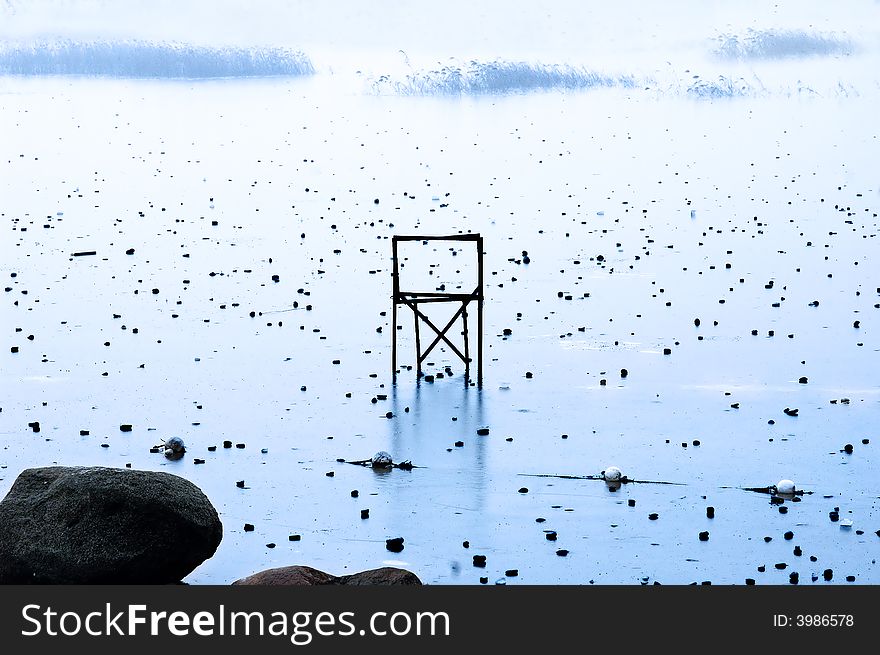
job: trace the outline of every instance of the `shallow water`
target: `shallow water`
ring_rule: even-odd
[[[0,196],[3,347],[0,351],[0,494],[28,467],[57,464],[123,466],[172,472],[196,482],[218,508],[226,531],[219,549],[186,582],[223,584],[270,566],[304,564],[338,574],[394,563],[412,570],[426,583],[627,584],[650,583],[787,584],[793,570],[804,585],[830,567],[834,583],[877,583],[877,427],[880,410],[876,368],[880,278],[871,259],[878,236],[876,82],[859,81],[859,93],[790,94],[792,72],[775,91],[716,99],[677,87],[539,91],[525,94],[367,93],[341,75],[207,81],[0,77]],[[391,235],[478,232],[485,238],[486,283],[484,385],[465,385],[462,366],[447,349],[433,352],[425,371],[445,376],[416,384],[411,315],[401,309],[400,371],[393,385],[390,367]],[[469,288],[474,276],[472,252],[415,243],[403,269],[413,284]],[[746,491],[786,477],[809,492],[780,512],[767,495]],[[382,449],[418,468],[381,472],[336,461],[367,459]],[[611,492],[602,481],[541,476],[592,476],[612,463],[640,482]],[[174,463],[148,449],[175,434],[186,440],[187,456]],[[404,551],[388,553],[385,538],[404,536]],[[828,520],[835,506],[853,528]],[[476,554],[488,556],[485,569],[471,564]]]

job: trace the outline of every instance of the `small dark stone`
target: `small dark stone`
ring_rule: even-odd
[[[782,505],[781,504],[778,508],[779,513],[781,514],[785,514],[788,512],[788,508],[786,506]]]
[[[651,520],[657,520],[659,516],[657,513],[651,513],[648,515],[648,519]]]
[[[469,548],[470,544],[468,540],[466,540],[462,542],[462,546],[465,548]]]
[[[288,540],[292,542],[299,541],[301,540],[301,535],[297,534],[292,534],[288,536]]]
[[[837,522],[839,519],[839,515],[838,511],[833,510],[829,512],[829,517],[832,522]]]
[[[232,441],[226,440],[224,440],[223,443],[223,447],[229,449],[227,448],[232,448],[233,444]]]
[[[708,541],[709,539],[709,532],[707,531],[703,531],[699,533],[699,540],[702,541]]]
[[[244,480],[240,480],[236,482],[236,486],[239,488],[244,488],[245,486],[245,482]]]
[[[833,570],[829,568],[823,571],[823,577],[825,581],[830,581],[833,577]]]
[[[706,514],[707,518],[714,518],[715,514],[715,511],[714,507],[710,506],[706,508]]]
[[[744,581],[747,586],[751,586],[755,585],[756,581],[752,578],[748,578]]]
[[[798,584],[799,576],[798,572],[792,572],[791,574],[790,572],[789,580],[791,584]]]
[[[404,548],[403,544],[404,540],[402,537],[395,537],[397,538],[386,539],[386,548],[388,551],[397,553],[402,551]]]
[[[331,471],[327,472],[325,474],[326,477],[333,477],[335,476],[335,472]]]
[[[486,566],[486,559],[487,559],[485,555],[473,555],[473,566],[477,567],[482,568]]]
[[[789,416],[796,417],[798,414],[799,409],[795,408],[794,409],[786,407],[783,411],[787,415]]]
[[[525,375],[525,376],[527,379],[531,379],[533,376],[534,375],[530,372],[526,372]]]
[[[623,368],[620,370],[620,374],[621,378],[625,378],[628,376],[628,372],[627,369]]]
[[[633,507],[637,504],[636,503],[635,499],[628,499],[628,505],[629,507]]]
[[[40,429],[40,425],[39,421],[34,421],[36,422],[32,422],[28,423],[28,425],[32,430],[35,433],[39,433],[41,428]]]
[[[357,498],[359,495],[359,491],[357,490],[353,490],[350,492],[350,496],[353,498]]]
[[[792,531],[786,531],[783,536],[785,540],[790,540],[793,538],[794,534]]]
[[[249,523],[245,523],[243,527],[243,528],[245,532],[249,532],[254,531],[255,527],[254,525]]]
[[[205,460],[203,459],[198,458],[194,458],[193,463],[197,465],[206,463],[205,462]]]
[[[808,382],[808,378],[806,377],[800,377],[799,379],[799,383],[802,384],[807,384]]]
[[[556,551],[556,555],[559,556],[564,557],[568,555],[569,551],[566,549],[559,549]]]
[[[766,536],[762,539],[764,539],[765,543],[770,543],[768,542],[772,541],[772,537],[768,536]]]
[[[132,430],[132,425],[130,424],[124,424],[120,425],[120,431],[125,432],[131,432]]]
[[[369,514],[370,510],[368,509],[363,509],[360,511],[360,515],[362,519],[366,519],[369,518]]]
[[[478,581],[482,584],[487,584],[488,582],[488,577],[480,577]]]
[[[850,454],[852,454],[853,450],[854,449],[852,444],[846,444],[843,449],[845,453]]]
[[[246,446],[246,444],[242,443],[236,443],[235,446],[238,449],[244,449]]]
[[[757,571],[762,573],[765,572],[766,568],[764,565],[761,565],[757,567]]]
[[[505,576],[510,577],[514,577],[518,576],[518,569],[509,569],[505,571]]]
[[[266,544],[266,547],[271,549],[276,547],[276,544],[271,542]]]
[[[775,568],[779,570],[785,570],[783,569],[787,568],[787,564],[783,562],[781,563],[779,563],[775,564]]]
[[[455,447],[462,447],[464,446],[464,442],[462,441],[456,441],[454,444]]]
[[[802,550],[800,546],[796,546],[793,551],[793,554],[796,556],[802,556]]]
[[[663,353],[665,355],[671,355],[672,353],[672,352],[671,348],[664,348]]]
[[[523,494],[528,493],[528,488],[524,487],[523,487],[519,489],[518,492]]]
[[[857,578],[853,575],[849,575],[845,578],[847,582],[854,582],[856,579]]]
[[[479,428],[477,431],[477,435],[481,436],[485,436],[489,434],[490,431],[489,428]]]
[[[546,540],[551,541],[556,541],[557,539],[557,533],[554,531],[547,531],[546,530],[545,535]]]

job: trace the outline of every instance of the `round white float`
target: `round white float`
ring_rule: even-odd
[[[609,466],[602,472],[602,476],[605,481],[610,482],[620,482],[623,476],[621,469],[615,466]]]

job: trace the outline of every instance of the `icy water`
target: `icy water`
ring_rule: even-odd
[[[24,468],[57,464],[120,466],[172,472],[196,483],[218,508],[225,529],[221,546],[186,582],[223,584],[262,569],[300,563],[338,574],[391,564],[410,569],[428,584],[688,584],[790,584],[878,584],[878,339],[878,139],[872,34],[830,37],[833,20],[794,32],[771,20],[758,40],[744,29],[720,41],[709,75],[683,67],[586,68],[564,57],[530,65],[486,59],[420,66],[412,49],[390,68],[327,69],[311,49],[316,73],[169,80],[169,50],[105,44],[146,76],[0,76],[0,275],[3,281],[0,362],[0,494]],[[412,315],[402,307],[397,384],[391,376],[391,236],[480,233],[486,242],[484,387],[465,384],[462,364],[441,347],[427,359],[433,382],[415,380]],[[408,244],[403,274],[426,290],[471,290],[475,259],[467,244]],[[383,472],[338,461],[366,459],[382,449],[416,468]],[[808,493],[780,504],[753,490],[785,478]],[[149,449],[174,435],[186,440],[187,456],[174,462]],[[185,62],[237,62],[240,50],[187,52]],[[637,481],[614,490],[593,477],[612,464]],[[72,56],[34,58],[18,35],[16,60],[63,68]],[[392,537],[404,537],[403,552],[385,550]]]

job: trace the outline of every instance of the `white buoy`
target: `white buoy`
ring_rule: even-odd
[[[777,494],[795,494],[796,488],[794,482],[790,480],[786,479],[781,479],[775,486]]]
[[[378,451],[371,459],[371,466],[375,468],[387,468],[392,466],[393,462],[391,455],[385,451]]]
[[[623,476],[621,469],[615,466],[608,466],[601,474],[603,478],[606,482],[620,482]]]

